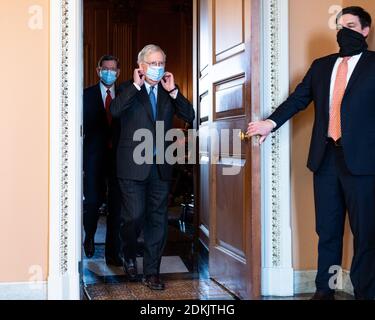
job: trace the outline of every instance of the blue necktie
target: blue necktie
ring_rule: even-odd
[[[157,113],[157,105],[156,98],[154,92],[154,86],[151,86],[149,96],[152,108],[153,117],[154,121],[156,121]]]

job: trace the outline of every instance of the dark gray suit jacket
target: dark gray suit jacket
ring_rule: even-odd
[[[142,86],[141,91],[137,90],[132,81],[129,81],[122,84],[119,88],[119,92],[117,98],[113,100],[110,109],[114,118],[120,118],[121,126],[121,132],[118,145],[117,156],[117,176],[122,179],[142,181],[146,179],[150,174],[151,164],[138,164],[134,162],[133,155],[134,150],[141,142],[133,140],[134,133],[139,129],[148,129],[152,134],[155,142],[156,130],[156,124],[153,119],[151,105],[145,85]],[[160,83],[158,87],[157,108],[157,121],[163,121],[164,125],[164,136],[167,131],[173,128],[173,118],[175,114],[180,118],[191,124],[195,117],[194,109],[188,100],[179,92],[176,99],[173,99],[164,89]],[[162,180],[170,180],[172,177],[172,168],[170,164],[165,163],[158,165]],[[165,151],[171,142],[165,142],[164,138],[164,143]]]

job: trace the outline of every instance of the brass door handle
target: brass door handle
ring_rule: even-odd
[[[241,141],[245,142],[249,141],[252,137],[246,133],[242,131],[239,133],[239,137]],[[255,137],[254,135],[255,140],[253,140],[254,143],[259,144],[259,141],[261,137],[260,135],[256,135]]]
[[[243,141],[248,141],[251,137],[246,133],[242,131],[240,131],[239,136],[240,140]]]

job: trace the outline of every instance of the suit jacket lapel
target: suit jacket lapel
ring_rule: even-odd
[[[140,99],[148,115],[152,122],[153,120],[154,122],[152,112],[151,110],[152,108],[149,96],[147,92],[146,86],[144,84],[141,88],[140,97]]]
[[[365,51],[364,51],[357,64],[351,76],[345,92],[344,97],[345,99],[345,97],[351,89],[358,78],[363,72],[365,70],[367,63],[367,59],[369,55],[367,50]]]
[[[101,92],[100,81],[97,85],[97,91],[96,89],[97,95],[97,101],[101,101],[100,102],[98,105],[102,108],[100,108],[100,111],[105,111],[105,106],[103,100],[102,94]]]
[[[325,113],[327,117],[327,121],[329,119],[330,101],[330,96],[331,80],[334,67],[338,57],[338,53],[337,55],[333,55],[329,61],[327,63],[326,70],[327,70],[325,74],[324,75],[323,82],[324,80],[324,85],[323,87],[325,91],[323,94],[325,98]]]

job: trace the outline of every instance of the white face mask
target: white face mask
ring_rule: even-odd
[[[147,72],[146,71],[146,76],[150,79],[157,82],[161,80],[163,77],[165,73],[165,68],[161,66],[160,67],[154,66],[149,66]]]

